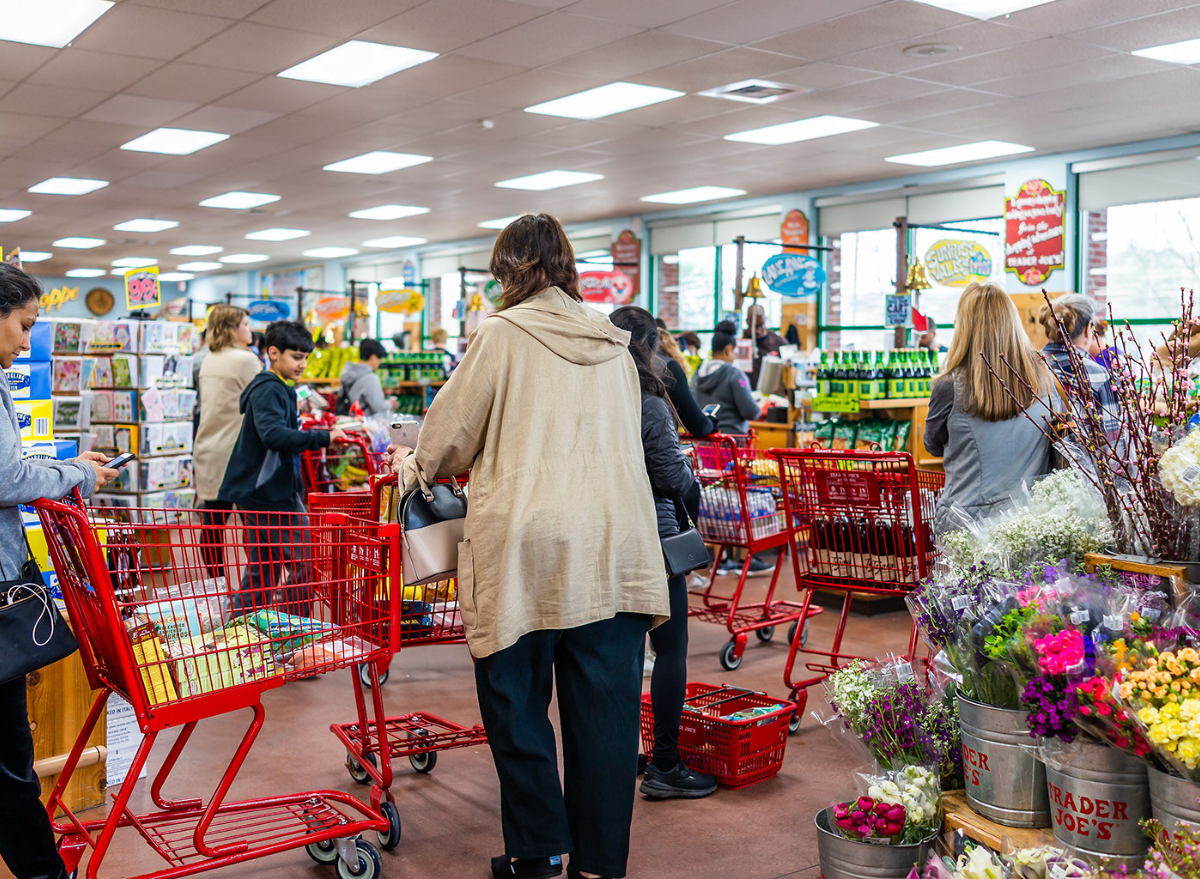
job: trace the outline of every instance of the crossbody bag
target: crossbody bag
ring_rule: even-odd
[[[27,558],[13,579],[8,579],[8,572],[0,565],[0,622],[0,682],[12,681],[67,657],[77,651],[78,644],[56,605],[32,555],[26,535]]]

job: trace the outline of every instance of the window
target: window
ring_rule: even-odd
[[[922,314],[933,319],[938,327],[937,343],[948,348],[953,335],[953,326],[962,292],[971,280],[994,283],[1003,289],[1006,284],[1004,265],[1004,220],[998,217],[947,224],[945,229],[916,228],[911,231],[910,252],[925,265],[927,278],[933,287],[915,294],[915,306]],[[968,277],[963,275],[964,262],[969,262],[969,268],[981,273]],[[963,241],[978,246],[972,254],[964,253]],[[985,268],[991,270],[985,275],[981,274]],[[948,249],[956,250],[953,254],[946,253]],[[950,283],[941,283],[939,276]]]
[[[717,321],[715,310],[716,292],[717,249],[713,247],[699,247],[680,250],[675,258],[675,267],[677,275],[678,319],[677,328],[684,330],[711,329]],[[664,285],[660,299],[660,314],[664,311],[666,288],[671,285]],[[664,320],[671,326],[671,321],[664,315]],[[663,262],[670,260],[669,256],[663,258]]]
[[[721,293],[722,311],[732,311],[736,309],[734,291],[736,280],[737,244],[722,245],[720,257],[721,271]],[[743,289],[748,284],[751,277],[757,273],[761,279],[763,264],[770,258],[783,252],[781,248],[768,245],[754,244],[743,244]],[[769,290],[764,283],[761,288],[765,297],[758,302],[763,305],[766,311],[768,327],[778,329],[782,321],[782,307],[784,300],[781,295]],[[743,315],[747,305],[743,303]]]

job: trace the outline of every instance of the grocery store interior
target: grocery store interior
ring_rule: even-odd
[[[0,794],[21,817],[0,830],[0,877],[177,877],[211,869],[232,877],[706,876],[745,879],[1107,879],[1115,863],[1153,879],[1200,879],[1200,701],[1179,719],[1138,683],[1162,651],[1178,650],[1183,701],[1200,682],[1200,488],[1200,313],[1200,3],[1173,0],[9,0],[0,6],[0,447],[15,478],[0,490],[0,653],[0,761]],[[555,669],[554,745],[523,721]],[[1191,836],[1192,861],[1141,832],[1140,817]],[[671,619],[617,658],[617,622]],[[539,755],[567,773],[565,796],[537,785]],[[624,711],[571,694],[582,673]],[[518,652],[549,632],[563,639],[535,656]],[[541,851],[560,823],[574,845]],[[72,631],[80,650],[49,654]],[[654,717],[682,711],[678,734]]]

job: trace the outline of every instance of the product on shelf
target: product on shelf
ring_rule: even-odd
[[[849,351],[843,352],[823,353],[817,371],[817,396],[849,396],[863,400],[919,398],[929,395],[932,380],[937,371],[937,361],[932,353],[923,349],[897,349],[899,350],[869,352]]]
[[[51,394],[51,364],[47,362],[15,362],[12,366],[8,367],[5,372],[11,395],[14,400],[47,400]]]

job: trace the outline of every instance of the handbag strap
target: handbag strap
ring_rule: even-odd
[[[673,503],[676,509],[676,514],[678,517],[678,511],[682,510],[686,521],[693,530],[697,527],[686,507],[680,499],[675,499]]]
[[[2,558],[0,558],[0,582],[14,582],[22,577],[25,566],[28,562],[35,559],[35,557],[28,539],[28,535],[23,523],[21,524],[22,536],[26,546],[26,562],[19,567],[14,578],[9,578],[3,564]]]

